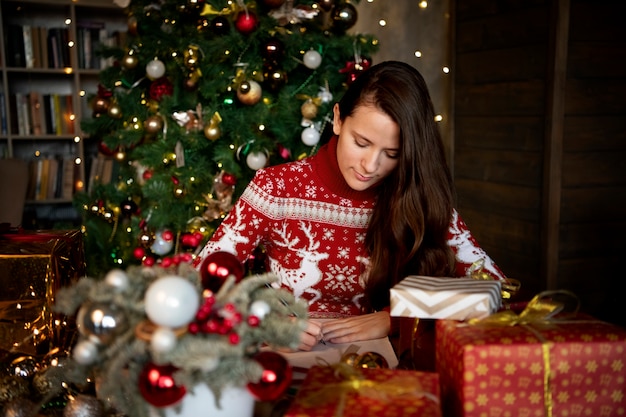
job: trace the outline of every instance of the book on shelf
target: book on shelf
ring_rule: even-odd
[[[111,183],[111,182],[116,174],[116,165],[114,159],[100,154],[98,154],[92,158],[89,176],[88,191],[89,193],[93,192],[95,184],[100,184],[105,185]]]
[[[31,125],[31,131],[33,135],[41,135],[45,132],[44,128],[45,118],[43,114],[44,109],[42,101],[42,95],[38,92],[33,91],[28,94],[29,102]]]
[[[49,66],[48,38],[48,29],[42,26],[38,28],[39,32],[39,37],[40,55],[39,59],[41,68],[48,68]]]
[[[15,24],[7,24],[7,46],[7,65],[13,67],[25,67],[26,63],[24,47],[24,36],[22,26]]]
[[[67,200],[72,199],[74,192],[74,184],[77,169],[72,157],[68,156],[63,157],[58,156],[52,157],[40,157],[33,160],[29,163],[29,180],[27,194],[27,199],[35,201],[52,200],[58,199]]]
[[[34,58],[32,38],[32,30],[30,25],[22,25],[24,49],[25,65],[26,68],[34,68]]]

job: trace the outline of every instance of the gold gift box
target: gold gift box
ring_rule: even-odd
[[[65,319],[54,313],[52,309],[58,289],[73,283],[85,274],[84,253],[82,235],[79,231],[51,231],[41,232],[7,234],[0,236],[0,284],[2,288],[0,295],[0,349],[28,354],[44,354],[54,347],[65,347],[70,337]]]

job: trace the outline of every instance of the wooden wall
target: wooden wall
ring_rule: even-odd
[[[525,297],[546,289],[569,289],[579,296],[583,310],[607,320],[626,325],[620,306],[623,296],[616,290],[624,276],[622,261],[626,254],[626,66],[626,3],[615,0],[457,0],[453,2],[454,112],[454,171],[458,194],[458,207],[477,239],[508,275],[522,280]]]

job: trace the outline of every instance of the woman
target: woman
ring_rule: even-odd
[[[466,276],[471,263],[483,259],[485,271],[498,280],[506,277],[476,243],[453,206],[453,185],[428,90],[424,80],[417,70],[405,63],[389,61],[371,67],[357,78],[334,108],[333,137],[314,155],[302,160],[260,170],[195,261],[198,266],[207,254],[220,250],[232,252],[243,262],[260,243],[265,246],[269,269],[280,277],[281,284],[309,303],[310,323],[303,335],[300,349],[309,350],[322,339],[336,344],[386,337],[390,330],[389,289],[409,274],[436,276]]]

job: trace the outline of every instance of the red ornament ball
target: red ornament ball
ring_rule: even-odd
[[[141,247],[138,247],[133,250],[133,255],[135,259],[140,260],[145,256],[145,249]]]
[[[140,374],[138,383],[140,392],[144,399],[150,404],[156,407],[165,407],[173,405],[179,402],[186,395],[186,388],[183,386],[177,386],[173,377],[178,368],[172,365],[159,365],[149,362],[145,366]]]
[[[262,351],[253,358],[264,368],[261,378],[257,383],[249,383],[246,387],[258,401],[271,401],[275,400],[283,394],[291,382],[293,374],[293,370],[287,360],[281,354],[271,351]]]
[[[253,32],[257,29],[258,23],[258,18],[253,12],[249,11],[243,11],[238,14],[235,20],[235,26],[237,30],[241,33],[245,35],[249,34]]]
[[[219,290],[229,275],[234,275],[237,283],[243,278],[245,272],[243,264],[231,253],[222,251],[218,251],[210,254],[204,260],[200,271],[203,288],[215,292]]]
[[[116,149],[112,149],[106,145],[103,141],[102,141],[98,143],[98,152],[106,156],[114,156],[117,151]]]
[[[237,181],[237,179],[235,175],[228,173],[224,173],[222,176],[222,182],[226,185],[231,186],[235,186]]]
[[[173,85],[167,78],[163,77],[152,82],[149,88],[149,92],[150,98],[157,101],[161,100],[163,96],[171,96],[173,93]]]

